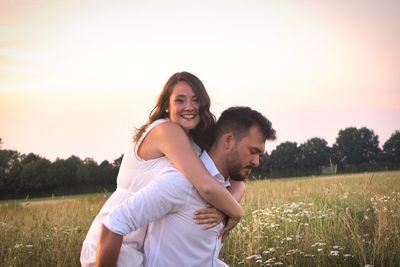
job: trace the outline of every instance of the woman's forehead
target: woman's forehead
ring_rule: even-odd
[[[184,81],[180,81],[174,86],[172,91],[171,96],[195,96],[195,93],[191,86],[186,82]]]

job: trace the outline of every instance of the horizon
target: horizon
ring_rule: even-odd
[[[49,158],[40,154],[38,154],[34,152],[29,152],[21,153],[21,151],[9,148],[5,148],[1,147],[4,145],[4,140],[0,137],[1,142],[0,145],[0,150],[13,150],[25,155],[32,153],[36,155],[51,161],[52,162],[53,162],[58,159],[65,160],[73,156],[75,156],[81,159],[82,160],[84,160],[88,158],[92,159],[97,163],[99,164],[103,162],[103,161],[107,161],[111,163],[115,160],[119,158],[121,156],[125,154],[123,153],[122,153],[114,158],[100,159],[96,159],[92,157],[88,156],[81,156],[73,154],[70,155],[62,158],[57,156],[54,157],[56,158]],[[284,142],[279,143],[281,144],[287,142],[292,142],[297,143],[298,147],[299,146],[304,143],[313,138],[320,138],[326,141],[328,141],[326,139],[322,137],[315,136],[309,138],[305,141],[300,143],[293,141],[288,140]],[[272,148],[267,150],[266,148],[265,152],[269,155],[274,151],[279,144],[271,147],[274,147]],[[384,143],[389,140],[385,140],[383,143],[380,139],[378,134],[379,146],[382,150]],[[327,144],[328,147],[332,148],[333,144],[337,143],[336,142],[331,145]],[[395,134],[395,132],[400,131],[400,130],[397,129],[396,131],[391,134]],[[363,127],[353,127],[358,129]],[[368,129],[373,131],[377,135],[375,131],[372,129]],[[273,141],[266,141],[269,142],[275,142]],[[340,129],[343,130],[345,129]]]

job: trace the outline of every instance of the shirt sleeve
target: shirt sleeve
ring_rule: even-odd
[[[160,218],[169,213],[179,211],[187,202],[193,191],[191,184],[187,180],[180,172],[173,168],[167,168],[167,170],[146,187],[140,190],[114,210],[106,217],[103,223],[107,228],[113,232],[124,236],[135,230],[140,228]]]
[[[225,180],[224,185],[226,187],[230,187],[231,186],[230,179],[231,178],[229,178]]]

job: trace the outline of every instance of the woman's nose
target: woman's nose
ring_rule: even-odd
[[[191,101],[187,101],[185,107],[186,110],[193,110],[194,108],[194,103]]]

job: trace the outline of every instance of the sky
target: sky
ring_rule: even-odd
[[[211,1],[148,1],[36,0],[0,0],[0,128],[1,148],[16,150],[25,154],[32,152],[50,160],[76,155],[82,159],[89,157],[97,161],[114,160],[126,151],[135,129],[145,123],[158,95],[169,77],[177,71],[189,71],[201,79],[205,85],[212,100],[211,110],[217,117],[224,109],[234,105],[250,106],[264,114],[272,123],[277,132],[277,141],[265,143],[269,153],[280,143],[288,141],[300,144],[314,137],[324,138],[330,146],[335,143],[339,130],[349,127],[366,127],[378,134],[381,147],[400,126],[400,5],[400,1],[382,0],[345,1],[323,0],[291,1],[287,0]]]

